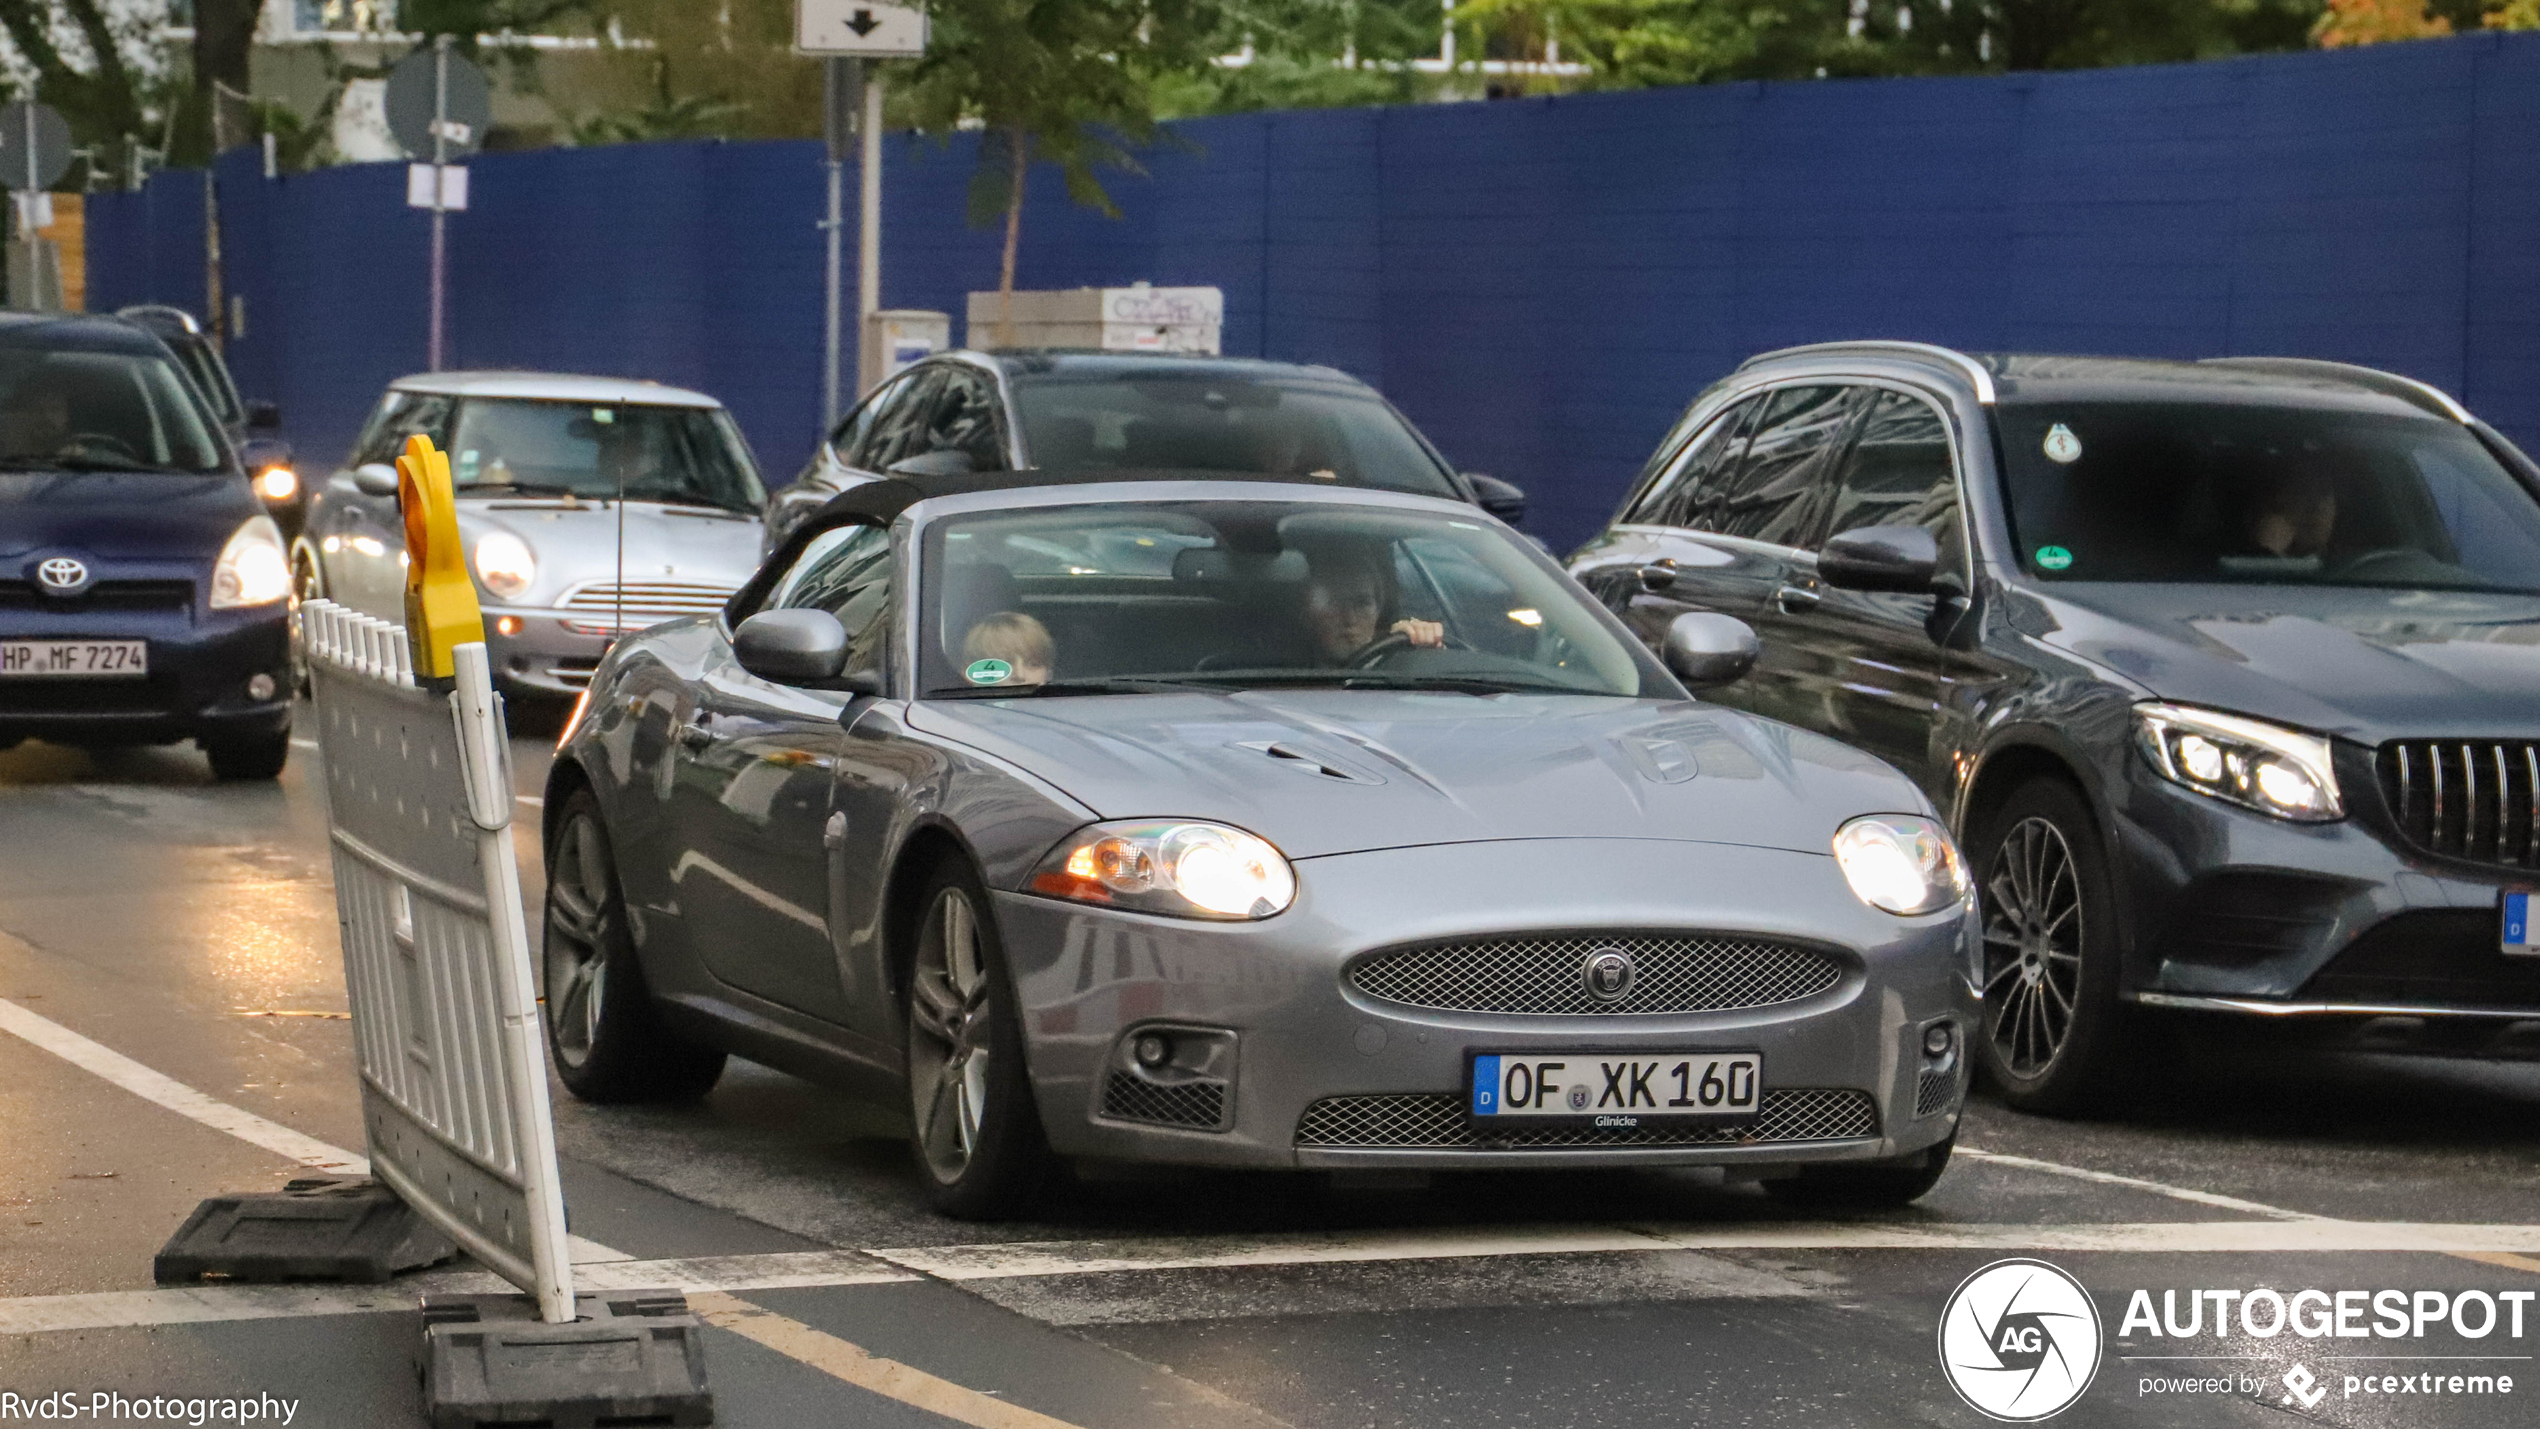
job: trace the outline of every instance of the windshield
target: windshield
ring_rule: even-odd
[[[2540,505],[2466,427],[2437,419],[2313,409],[2196,403],[2052,403],[2001,409],[2006,491],[2015,541],[2024,570],[2047,581],[2218,582],[2468,590],[2540,591]]]
[[[238,424],[244,420],[239,399],[220,358],[206,342],[195,340],[170,340],[170,344],[208,404],[216,421],[225,424]]]
[[[595,498],[615,497],[622,481],[628,498],[703,505],[756,513],[766,497],[749,456],[727,414],[715,409],[512,399],[469,398],[460,403],[449,442],[454,483],[463,493],[472,488]]]
[[[49,348],[24,341],[0,343],[0,468],[179,472],[195,475],[223,470],[223,452],[203,420],[203,408],[169,360],[160,356],[120,351]]]
[[[1614,695],[1677,694],[1650,662],[1539,553],[1482,522],[1417,511],[1276,501],[1204,501],[1061,506],[943,518],[927,527],[921,607],[921,682],[932,695],[1135,692],[1144,681],[1227,689],[1309,685]]]
[[[1337,380],[1267,379],[1198,367],[1017,373],[1012,389],[1030,459],[1036,469],[1057,473],[1117,470],[1227,472],[1283,476],[1461,499],[1449,473],[1399,415],[1367,389]]]

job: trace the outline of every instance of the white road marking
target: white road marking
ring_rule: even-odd
[[[867,1252],[880,1260],[953,1282],[1084,1274],[1584,1253],[1751,1250],[2036,1250],[2127,1253],[2277,1253],[2371,1251],[2447,1254],[2521,1252],[2540,1246],[2540,1226],[2308,1220],[2139,1223],[1893,1225],[1869,1223],[1797,1223],[1383,1232],[1267,1238],[1216,1247],[1186,1238],[878,1249]]]
[[[542,796],[524,795],[515,795],[516,802],[533,807],[543,807],[544,801]]]
[[[372,1313],[412,1312],[421,1294],[504,1292],[512,1287],[488,1271],[440,1271],[408,1276],[385,1286],[202,1286],[0,1300],[0,1335]],[[623,1259],[577,1266],[576,1289],[587,1291],[662,1289],[732,1291],[910,1282],[919,1278],[910,1272],[879,1265],[854,1252],[824,1251],[641,1261]]]
[[[293,738],[289,741],[292,747],[317,750],[321,747],[318,741],[311,739]]]
[[[633,1260],[594,1246],[606,1259],[576,1258],[576,1288],[593,1291],[674,1288],[691,1293],[909,1283],[924,1277],[967,1283],[1079,1275],[1612,1252],[1874,1250],[2163,1254],[2391,1252],[2452,1255],[2540,1250],[2540,1226],[2312,1221],[1915,1226],[1808,1223],[1297,1236],[1211,1249],[1185,1239],[954,1246],[871,1251],[837,1250],[655,1260]],[[506,1284],[486,1271],[438,1271],[403,1277],[393,1286],[212,1286],[0,1299],[0,1335],[264,1319],[410,1311],[421,1294],[499,1292]]]
[[[2293,1220],[2318,1220],[2327,1218],[2244,1199],[2186,1188],[2146,1179],[2020,1156],[1961,1146],[1955,1149],[1954,1155],[1977,1161],[2153,1193],[2192,1203]]]
[[[0,999],[0,1029],[16,1036],[161,1107],[315,1169],[346,1176],[368,1175],[367,1159],[205,1095],[11,1001]]]

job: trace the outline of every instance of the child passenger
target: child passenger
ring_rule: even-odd
[[[980,684],[1040,685],[1050,680],[1054,667],[1054,641],[1043,624],[1031,615],[1006,610],[985,617],[974,624],[963,639],[962,658],[965,676]],[[969,673],[983,662],[1002,662],[1011,671],[998,679],[980,680]]]

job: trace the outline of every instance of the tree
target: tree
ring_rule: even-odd
[[[1139,172],[1132,146],[1156,137],[1155,83],[1160,77],[1188,73],[1207,63],[1218,16],[1210,0],[934,0],[928,54],[908,68],[905,108],[921,131],[942,135],[973,126],[985,131],[971,190],[971,221],[984,224],[1002,213],[1005,227],[999,282],[999,342],[1011,341],[1011,304],[1026,183],[1033,161],[1055,163],[1073,200],[1116,218],[1118,212],[1097,174],[1100,167]]]
[[[147,80],[124,50],[138,40],[138,27],[129,16],[111,19],[100,0],[58,0],[53,5],[29,0],[0,0],[0,23],[23,61],[36,74],[33,95],[59,109],[72,128],[74,140],[95,155],[110,154],[127,161],[129,145],[145,131],[143,86]],[[57,19],[67,20],[78,41],[77,52],[67,52],[56,41]]]

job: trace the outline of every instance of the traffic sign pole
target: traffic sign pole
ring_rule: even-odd
[[[880,221],[883,72],[868,61],[884,58],[917,58],[925,53],[929,21],[921,8],[856,0],[796,0],[796,53],[826,58],[828,181],[826,214],[823,395],[824,431],[833,429],[841,411],[843,234],[843,169],[848,129],[856,131],[859,172],[859,241],[855,330],[858,396],[870,391],[882,374],[872,328],[880,297]]]
[[[859,203],[860,233],[858,277],[858,396],[870,391],[880,380],[881,355],[872,334],[873,317],[880,305],[881,134],[884,91],[881,72],[859,59],[856,64],[865,70],[864,111],[860,135],[860,180]]]
[[[430,292],[427,369],[436,372],[444,369],[446,292],[446,209],[444,197],[447,138],[449,69],[453,36],[445,32],[435,38],[433,119],[431,129],[433,177],[431,197]]]

